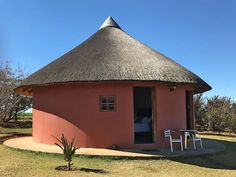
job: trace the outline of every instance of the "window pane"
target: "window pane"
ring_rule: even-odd
[[[107,103],[107,97],[101,97],[100,100],[101,98],[101,103]]]
[[[108,108],[107,104],[101,104],[101,110],[108,110]]]
[[[108,97],[108,103],[114,103],[115,99],[114,97]]]
[[[108,104],[108,110],[115,110],[114,104]]]

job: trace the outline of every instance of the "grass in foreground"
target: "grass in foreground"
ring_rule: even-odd
[[[74,158],[74,167],[83,168],[83,171],[80,170],[68,172],[62,171],[56,171],[54,167],[61,165],[65,165],[62,155],[58,155],[50,154],[29,152],[16,150],[0,145],[0,176],[34,176],[39,177],[43,176],[47,177],[56,176],[102,176],[138,176],[181,177],[183,176],[188,177],[230,177],[236,176],[236,151],[235,153],[236,145],[236,138],[230,137],[209,136],[208,138],[210,138],[222,141],[226,146],[226,150],[218,154],[198,157],[184,158],[179,158],[160,160],[118,160],[95,158]]]
[[[221,141],[226,147],[225,151],[214,155],[183,158],[178,158],[158,160],[126,160],[128,159],[119,160],[104,158],[93,158],[83,157],[79,158],[75,156],[73,161],[74,165],[77,169],[76,171],[56,171],[55,167],[63,165],[66,165],[62,155],[49,154],[32,152],[23,151],[12,149],[0,144],[0,176],[9,177],[19,177],[32,176],[39,177],[66,176],[70,177],[83,176],[126,176],[126,177],[131,176],[139,177],[143,176],[154,177],[208,177],[232,177],[236,176],[236,137],[232,137],[209,135],[204,135],[204,137]],[[7,134],[12,132],[23,133],[30,133],[32,129],[28,128],[11,127],[11,128],[0,128],[0,132]]]

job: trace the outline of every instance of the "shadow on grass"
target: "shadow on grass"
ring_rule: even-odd
[[[82,156],[82,158],[100,158],[105,160],[107,159],[111,161],[114,160],[156,160],[165,159],[181,163],[193,165],[201,167],[216,169],[236,170],[236,142],[229,141],[223,140],[215,140],[204,138],[203,140],[205,149],[202,150],[198,149],[197,151],[191,150],[186,151],[182,152],[180,151],[176,151],[172,153],[167,149],[163,152],[164,151],[154,150],[144,150],[135,152],[133,151],[129,151],[121,150],[127,152],[128,152],[148,154],[157,155],[162,155],[164,156],[148,157],[124,157],[120,156],[110,157],[94,156],[94,157],[90,155],[88,156]]]
[[[86,168],[82,168],[79,170],[84,172],[91,173],[89,172],[97,173],[104,174],[108,173],[108,171],[101,169],[96,169]]]
[[[54,169],[60,171],[78,171],[80,170],[80,169],[76,167],[72,166],[71,169],[72,170],[68,170],[68,166],[66,165],[60,165],[62,166],[58,166]]]
[[[207,155],[194,156],[186,157],[171,158],[168,160],[170,160],[182,163],[194,165],[202,167],[210,168],[215,169],[219,169],[236,170],[236,142],[232,142],[223,140],[213,140],[219,143],[223,143],[225,146],[226,147],[224,151],[215,154]]]

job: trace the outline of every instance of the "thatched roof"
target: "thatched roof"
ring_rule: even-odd
[[[190,71],[175,62],[132,37],[122,30],[116,22],[110,17],[108,18],[97,32],[88,39],[78,46],[31,75],[20,84],[16,91],[22,94],[26,94],[33,86],[77,82],[92,82],[115,81],[144,81],[163,82],[173,84],[191,84],[196,88],[196,92],[201,92],[212,89],[211,87],[199,77]]]

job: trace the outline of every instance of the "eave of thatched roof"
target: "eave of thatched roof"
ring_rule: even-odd
[[[122,30],[116,22],[110,17],[108,18],[97,32],[84,42],[59,58],[31,75],[26,79],[16,88],[16,92],[23,94],[27,94],[27,90],[30,90],[33,86],[63,83],[87,82],[128,81],[148,81],[183,84],[190,84],[195,86],[197,91],[195,92],[201,92],[212,89],[209,85],[198,76],[172,60],[135,39]]]

